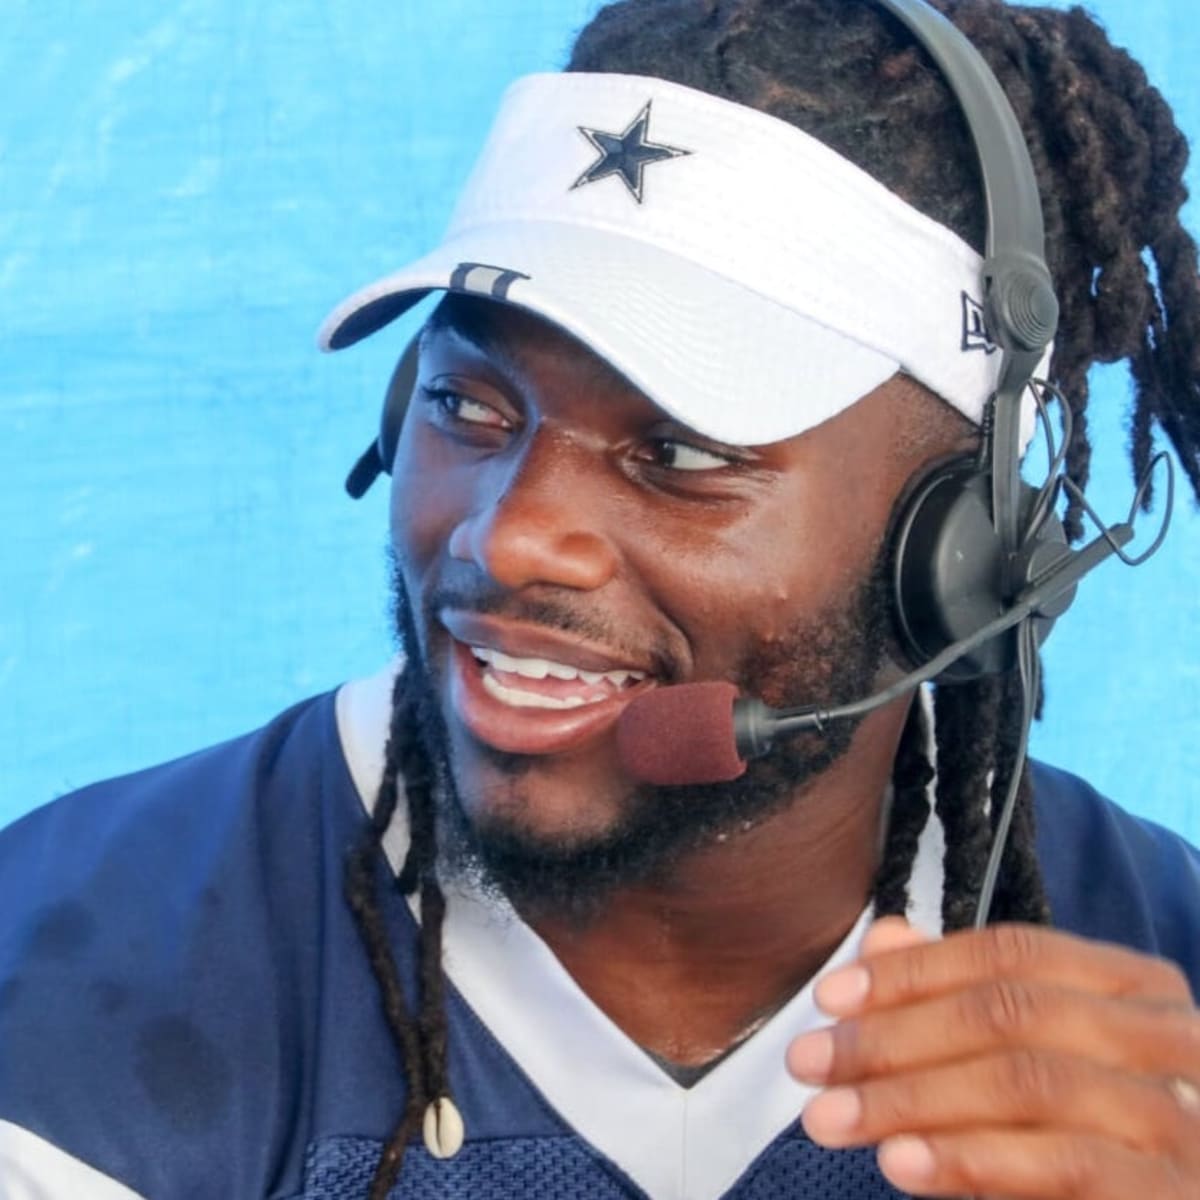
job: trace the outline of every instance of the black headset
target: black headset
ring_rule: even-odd
[[[944,74],[963,111],[979,158],[986,200],[987,236],[982,274],[986,335],[1002,352],[998,387],[986,410],[980,452],[934,467],[912,487],[896,518],[892,542],[895,622],[910,658],[918,667],[993,621],[1066,550],[1066,533],[1051,507],[1039,503],[1047,489],[1036,489],[1020,480],[1020,430],[1022,401],[1057,327],[1059,308],[1045,256],[1044,224],[1035,174],[1018,121],[990,67],[964,35],[922,0],[876,0],[910,29]],[[1018,634],[1016,628],[964,654],[937,678],[945,683],[1008,670],[1016,664]],[[1075,596],[1072,588],[1041,609],[1035,626],[1041,639]]]
[[[998,387],[987,408],[979,452],[940,463],[911,484],[892,522],[892,569],[895,625],[906,654],[918,668],[1001,617],[1018,597],[1069,551],[1062,524],[1052,512],[1052,484],[1037,490],[1020,479],[1021,404],[1056,329],[1059,309],[1045,257],[1043,216],[1032,163],[1015,114],[987,62],[961,32],[923,0],[875,0],[910,30],[942,71],[963,110],[979,157],[987,207],[987,237],[982,277],[985,336],[1002,352]],[[358,499],[380,472],[390,472],[418,369],[417,339],[407,346],[389,382],[377,439],[357,461],[346,482],[347,491]],[[1011,670],[1017,661],[1018,631],[1013,627],[964,653],[936,677],[945,683]],[[1040,640],[1075,596],[1073,585],[1039,609],[1034,623]]]

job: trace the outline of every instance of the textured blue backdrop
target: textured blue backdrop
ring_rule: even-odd
[[[312,347],[314,325],[344,293],[420,252],[437,235],[505,83],[522,72],[558,66],[571,34],[596,8],[594,0],[464,0],[364,6],[343,0],[8,0],[0,60],[0,578],[0,822],[89,779],[150,763],[252,727],[291,701],[377,666],[389,652],[383,562],[383,489],[356,507],[340,493],[344,471],[366,442],[402,331],[393,330],[348,353],[323,359]],[[1036,751],[1085,774],[1129,805],[1200,838],[1200,522],[1186,502],[1166,553],[1138,574],[1110,564],[1091,583],[1047,650],[1049,700]],[[1200,134],[1200,99],[1193,84],[1200,41],[1193,0],[1104,0],[1092,6],[1145,62],[1191,132]],[[1094,495],[1107,513],[1123,512],[1129,490],[1122,449],[1123,373],[1102,377],[1099,468]]]

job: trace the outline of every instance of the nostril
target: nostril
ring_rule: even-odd
[[[600,531],[572,526],[561,507],[504,504],[465,519],[451,531],[447,546],[451,558],[472,563],[492,579],[510,589],[540,584],[590,591],[606,584],[616,572],[617,554],[612,544]]]

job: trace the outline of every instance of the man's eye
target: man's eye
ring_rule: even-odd
[[[435,410],[442,419],[461,424],[487,426],[497,428],[508,428],[509,422],[496,408],[451,389],[422,387],[422,390],[426,398],[435,406]]]
[[[655,465],[673,470],[693,472],[710,471],[730,467],[732,459],[713,451],[703,449],[686,442],[667,438],[653,440],[651,446]]]

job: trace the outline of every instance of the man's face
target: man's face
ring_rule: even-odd
[[[655,790],[640,786],[623,771],[615,747],[615,723],[631,697],[648,688],[691,681],[728,680],[775,705],[846,701],[870,691],[881,663],[888,619],[882,545],[893,501],[929,448],[897,449],[915,404],[934,404],[903,383],[891,383],[823,425],[789,441],[748,449],[713,443],[674,421],[579,343],[531,314],[489,302],[453,298],[424,334],[419,376],[393,468],[392,531],[399,600],[411,621],[465,824],[502,885],[545,895],[642,878],[691,849],[726,837],[790,801],[849,747],[852,727],[794,739],[724,787]]]

